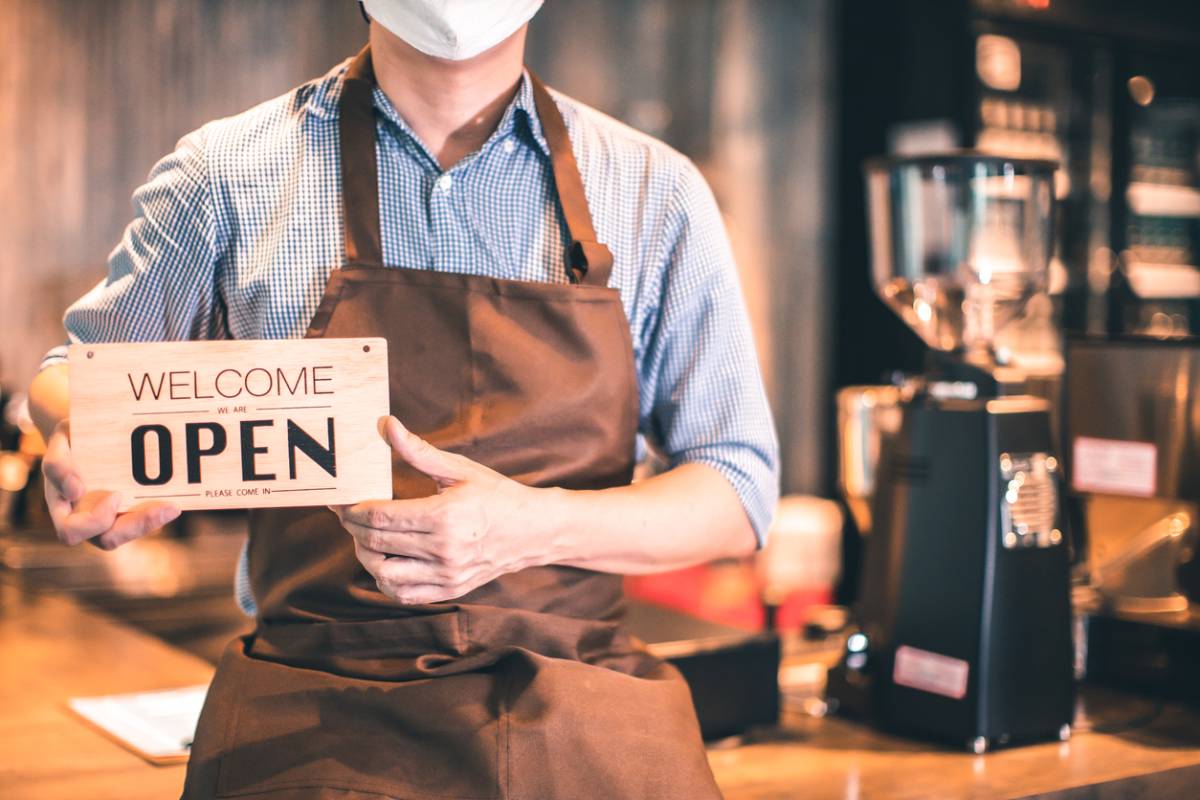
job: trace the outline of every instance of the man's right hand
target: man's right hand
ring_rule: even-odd
[[[88,492],[75,467],[70,451],[69,420],[63,420],[54,429],[48,440],[42,467],[47,505],[59,538],[65,544],[74,545],[87,540],[104,550],[111,550],[121,545],[144,536],[177,518],[181,510],[174,504],[158,501],[139,504],[122,513],[117,513],[121,498],[116,493],[99,491]]]

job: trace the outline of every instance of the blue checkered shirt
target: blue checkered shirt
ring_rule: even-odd
[[[329,74],[234,117],[215,121],[184,137],[133,195],[135,218],[108,259],[108,277],[68,309],[63,320],[70,342],[302,338],[333,269],[344,261],[337,120],[345,63]],[[762,542],[778,496],[778,447],[727,236],[713,196],[694,164],[673,149],[565,96],[554,94],[569,130],[598,234],[615,255],[610,285],[619,290],[630,325],[639,379],[640,409],[639,456],[649,443],[671,466],[689,462],[709,464],[730,480]],[[563,256],[567,234],[556,199],[547,150],[527,75],[493,135],[480,149],[445,172],[378,88],[375,93],[383,250],[386,264],[527,281],[568,282]],[[243,608],[253,613],[242,555],[237,584]],[[65,347],[50,351],[45,366],[65,359]]]

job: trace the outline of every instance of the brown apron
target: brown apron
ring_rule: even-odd
[[[250,515],[249,571],[260,614],[255,633],[229,645],[218,666],[194,741],[183,797],[478,799],[487,798],[718,798],[686,686],[675,670],[645,653],[618,624],[624,606],[620,576],[553,565],[506,575],[452,602],[405,607],[383,595],[356,559],[351,538],[327,508],[257,510]],[[571,284],[516,281],[384,266],[381,247],[371,59],[366,49],[350,65],[342,94],[340,124],[346,266],[332,273],[308,337],[384,336],[388,339],[391,412],[439,448],[461,453],[528,485],[596,489],[626,484],[632,475],[638,392],[629,329],[618,292],[606,286],[613,258],[596,237],[563,118],[543,85],[532,83],[571,245],[568,258]],[[433,482],[398,462],[393,468],[395,497],[431,495]]]

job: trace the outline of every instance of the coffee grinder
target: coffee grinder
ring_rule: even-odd
[[[996,344],[996,336],[1044,286],[1053,240],[1055,163],[965,152],[869,161],[866,167],[874,285],[878,294],[929,346],[926,372],[899,381],[892,392],[875,392],[871,403],[894,402],[893,421],[870,437],[842,435],[842,443],[879,440],[864,561],[856,620],[839,663],[830,674],[828,695],[841,710],[860,713],[887,730],[964,745],[976,754],[1010,742],[1069,737],[1073,710],[1073,663],[1068,555],[1060,509],[1060,474],[1047,400],[1027,394],[1021,370]],[[864,419],[889,419],[877,409]],[[863,452],[842,457],[862,460]]]

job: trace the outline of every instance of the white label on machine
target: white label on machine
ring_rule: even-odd
[[[899,685],[944,696],[958,700],[966,696],[969,672],[969,665],[967,661],[923,650],[905,645],[897,648],[894,661],[893,682]]]
[[[1078,491],[1145,497],[1154,496],[1156,489],[1157,446],[1153,443],[1080,437],[1074,440],[1072,472],[1072,488]]]

